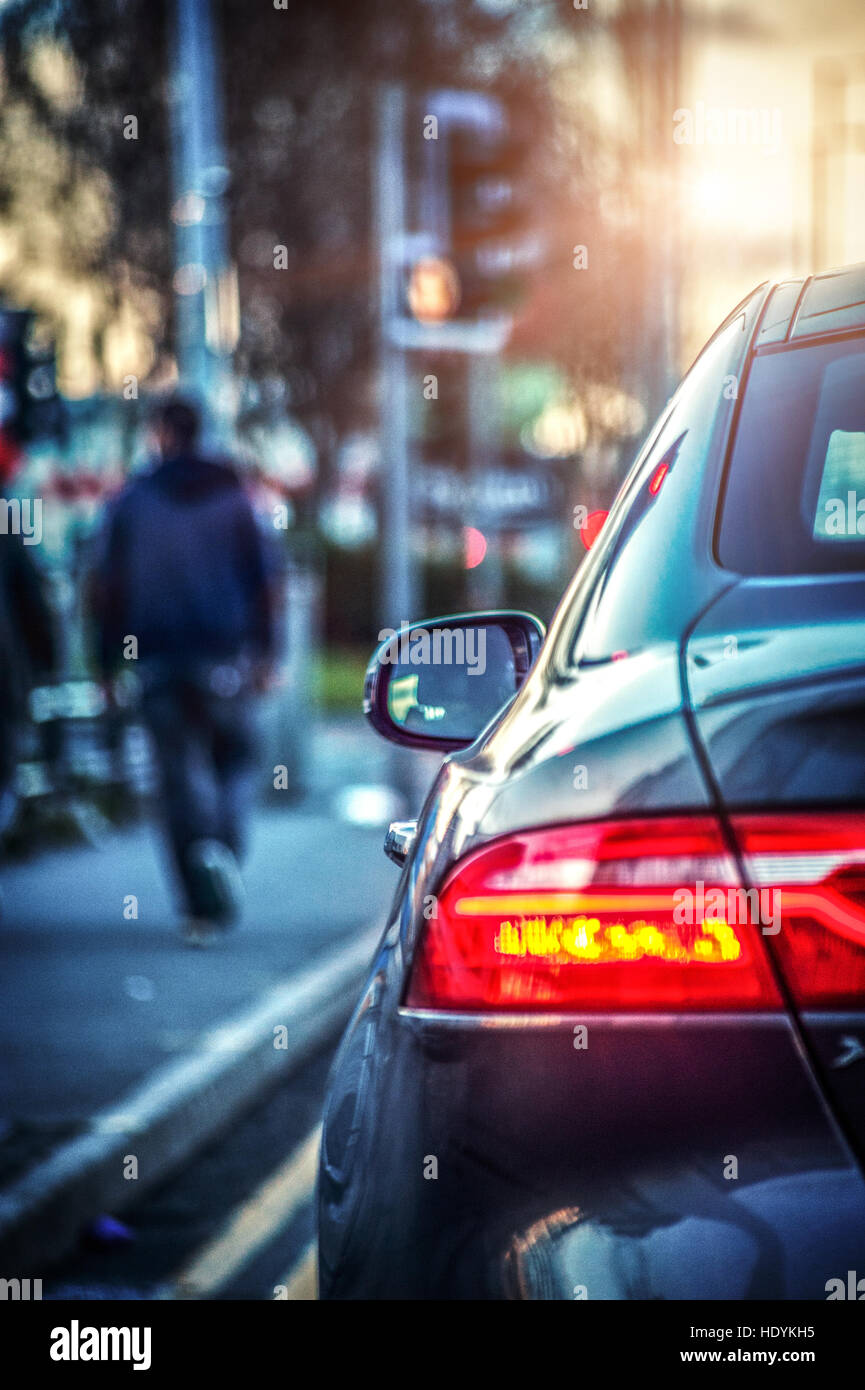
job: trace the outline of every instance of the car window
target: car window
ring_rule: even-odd
[[[741,313],[715,336],[684,379],[647,448],[641,454],[600,538],[605,543],[571,653],[571,664],[606,660],[618,652],[633,652],[652,641],[671,623],[670,591],[676,589],[676,571],[681,564],[669,541],[678,532],[683,500],[696,493],[706,457],[722,409],[731,412],[738,388],[737,372],[746,344],[745,315]]]
[[[722,565],[747,575],[797,575],[865,570],[865,341],[862,337],[766,351],[754,359],[729,460],[718,537],[718,558]]]
[[[812,527],[812,538],[835,543],[844,543],[851,537],[849,499],[852,491],[855,510],[853,516],[857,536],[865,535],[865,515],[858,512],[859,498],[865,498],[865,432],[832,430],[820,468],[820,487]],[[865,499],[862,506],[865,513]]]

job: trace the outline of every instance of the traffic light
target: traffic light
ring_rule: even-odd
[[[459,125],[453,130],[449,153],[448,172],[451,211],[451,239],[453,260],[461,287],[459,316],[468,319],[513,313],[526,292],[528,277],[541,261],[543,248],[531,168],[532,140],[514,112],[495,102],[495,115],[481,126]]]
[[[0,474],[7,477],[17,465],[23,446],[35,440],[58,435],[62,428],[62,409],[55,382],[55,358],[53,346],[40,334],[36,316],[29,310],[0,309]]]
[[[533,171],[533,142],[525,113],[490,93],[442,90],[426,95],[425,146],[421,177],[418,221],[421,231],[413,239],[418,254],[409,261],[406,285],[406,305],[410,314],[420,323],[445,322],[470,324],[492,319],[505,320],[514,312],[524,294],[530,274],[541,264],[544,250]]]

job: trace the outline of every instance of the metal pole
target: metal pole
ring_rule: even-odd
[[[813,96],[812,141],[812,225],[811,270],[824,270],[844,260],[844,247],[838,229],[844,227],[845,211],[845,148],[848,136],[845,117],[847,75],[841,61],[823,60],[815,64]]]
[[[411,501],[410,497],[408,380],[406,351],[395,343],[393,330],[399,314],[406,225],[405,156],[405,95],[403,87],[391,83],[380,88],[377,115],[376,213],[380,276],[381,380],[381,491],[380,626],[397,629],[402,621],[415,618],[415,569],[411,552]]]
[[[496,460],[498,440],[498,357],[492,354],[468,353],[467,357],[468,385],[469,471],[472,502],[471,524],[481,531],[487,542],[486,554],[479,565],[468,571],[468,595],[470,608],[476,611],[498,607],[501,601],[502,589],[502,573],[501,540],[497,515],[489,497],[490,471]]]
[[[399,629],[401,622],[417,618],[415,572],[411,547],[410,444],[407,351],[397,343],[397,327],[401,312],[402,278],[406,244],[405,93],[401,85],[387,84],[379,88],[377,108],[375,194],[376,237],[379,250],[380,364],[380,436],[381,442],[379,615],[380,629]],[[403,799],[405,811],[412,811],[419,800],[417,759],[396,745],[390,749],[390,783]]]
[[[234,279],[228,255],[225,196],[229,178],[224,144],[222,98],[219,64],[210,0],[176,0],[173,54],[172,107],[173,162],[175,200],[172,215],[176,225],[175,274],[178,367],[181,385],[197,395],[207,415],[209,431],[218,438],[226,436],[232,424],[231,357],[237,331]]]
[[[660,408],[672,393],[679,379],[681,272],[680,241],[680,221],[681,203],[678,152],[669,134],[672,112],[677,108],[680,94],[682,26],[681,0],[668,0],[664,13],[664,49],[661,67],[664,73],[664,80],[658,124],[659,131],[667,131],[664,151],[660,151],[664,169],[662,186],[664,205],[670,214],[661,242],[663,250],[663,283],[661,308],[663,327],[663,347]]]

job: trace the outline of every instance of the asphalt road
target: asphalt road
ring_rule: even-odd
[[[0,1050],[6,1060],[0,1085],[0,1114],[6,1119],[62,1126],[99,1107],[184,1047],[207,1025],[233,1013],[279,977],[287,975],[384,914],[396,877],[381,851],[382,830],[357,827],[302,809],[259,814],[246,878],[248,899],[244,921],[206,951],[192,951],[181,942],[172,901],[148,830],[112,837],[103,846],[50,854],[6,871],[4,887],[7,909],[0,941]],[[138,920],[123,920],[123,903],[129,894],[138,898]]]
[[[157,834],[150,824],[107,835],[97,843],[38,854],[3,868],[0,964],[0,1197],[66,1142],[87,1134],[89,1118],[194,1049],[204,1032],[254,1006],[276,985],[355,941],[371,925],[383,923],[398,876],[381,851],[386,821],[403,810],[389,790],[386,750],[358,721],[322,727],[314,737],[314,782],[303,801],[280,808],[278,803],[257,812],[245,876],[247,903],[244,921],[203,953],[183,945]],[[169,1183],[154,1187],[121,1214],[136,1240],[81,1247],[65,1262],[55,1282],[92,1290],[81,1297],[125,1296],[98,1292],[105,1285],[132,1290],[131,1297],[184,1296],[177,1282],[189,1262],[201,1297],[271,1297],[280,1277],[308,1256],[315,1135],[333,1040],[201,1151]],[[235,1220],[217,1251],[207,1254],[207,1239]],[[137,901],[137,917],[128,915],[131,896]]]
[[[256,1106],[222,1138],[201,1152],[179,1175],[163,1184],[121,1218],[125,1233],[112,1239],[85,1236],[78,1250],[43,1280],[44,1299],[152,1299],[156,1297],[261,1300],[313,1294],[314,1282],[304,1275],[314,1234],[313,1191],[315,1154],[310,1144],[286,1179],[283,1175],[318,1124],[332,1047],[327,1048]],[[298,1293],[291,1290],[293,1276]]]

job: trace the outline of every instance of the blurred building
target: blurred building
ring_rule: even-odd
[[[808,0],[761,0],[761,5],[735,9],[717,0],[686,0],[681,95],[677,105],[693,114],[694,141],[679,145],[679,191],[685,253],[682,259],[682,360],[691,358],[711,329],[751,286],[766,278],[802,274],[865,259],[865,7],[857,0],[832,0],[817,7]]]

